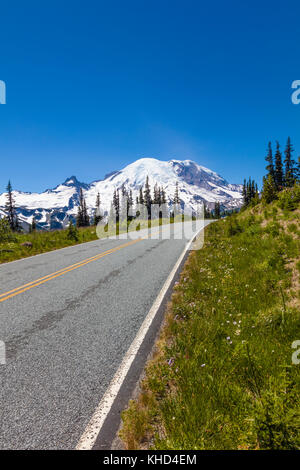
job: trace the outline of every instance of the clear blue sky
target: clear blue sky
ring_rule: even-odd
[[[12,179],[14,189],[40,191],[57,184],[74,173],[81,181],[90,182],[141,157],[192,159],[216,171],[232,182],[241,182],[244,176],[252,176],[260,183],[264,168],[264,157],[268,140],[278,139],[284,147],[288,134],[300,155],[300,107],[291,103],[291,82],[300,78],[300,1],[251,1],[151,0],[17,1],[1,2],[0,55],[0,78],[7,84],[7,105],[0,105],[0,192],[4,191],[8,178]]]

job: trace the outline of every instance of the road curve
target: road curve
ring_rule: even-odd
[[[187,243],[186,238],[182,238],[180,224],[174,224],[175,237],[163,239],[157,235],[158,229],[152,229],[156,239],[146,238],[142,231],[137,239],[105,239],[66,248],[10,263],[0,265],[0,340],[4,341],[6,349],[6,365],[0,365],[0,449],[74,449],[81,436],[161,288]]]

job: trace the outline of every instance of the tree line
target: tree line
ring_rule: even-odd
[[[296,183],[300,181],[300,156],[297,163],[293,158],[294,149],[290,137],[288,137],[284,152],[282,155],[280,144],[276,140],[275,153],[273,155],[272,142],[268,143],[267,153],[265,158],[267,174],[263,178],[263,185],[261,194],[261,198],[265,203],[269,203],[276,199],[277,199],[278,193],[284,189],[293,187]],[[243,206],[244,208],[250,205],[255,205],[260,201],[260,197],[257,185],[250,177],[248,181],[244,180],[242,193],[243,195]]]

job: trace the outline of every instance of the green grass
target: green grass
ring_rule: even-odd
[[[299,243],[299,201],[286,208],[286,202],[291,200],[290,196],[284,196],[284,205],[280,200],[266,207],[260,205],[212,224],[206,230],[206,241],[203,249],[191,254],[172,299],[154,357],[148,364],[139,395],[123,413],[123,423],[120,435],[127,449],[151,448],[156,449],[300,449],[300,365],[292,365],[292,342],[300,339]]]
[[[13,233],[8,241],[0,242],[0,263],[7,262],[46,252],[76,244],[96,240],[97,238],[95,227],[86,227],[78,230],[78,242],[68,239],[67,234],[67,230],[59,230],[47,232],[38,231],[33,233]],[[32,246],[22,246],[22,244],[27,242],[32,244]]]

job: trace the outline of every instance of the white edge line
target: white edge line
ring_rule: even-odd
[[[122,385],[131,366],[146,335],[170,285],[185,255],[192,243],[195,236],[186,244],[184,249],[168,277],[152,306],[141,326],[136,336],[124,357],[122,362],[114,376],[96,409],[85,430],[76,446],[75,450],[90,450],[92,449],[99,434],[106,418]],[[196,238],[205,227],[205,224],[198,232]]]

